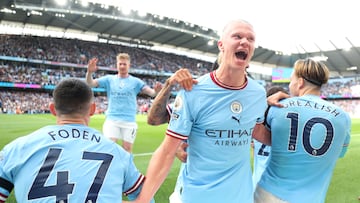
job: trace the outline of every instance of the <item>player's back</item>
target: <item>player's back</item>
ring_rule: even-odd
[[[336,161],[342,151],[343,145],[350,133],[350,128],[351,122],[348,114],[338,107],[316,96],[305,95],[307,96],[290,98],[281,102],[285,108],[272,107],[269,112],[267,122],[271,129],[272,137],[272,143],[271,158],[262,178],[259,184],[266,190],[272,193],[280,198],[293,203],[302,202],[310,202],[315,203],[324,201]]]
[[[132,163],[132,157],[119,146],[115,143],[102,136],[99,132],[83,125],[69,125],[55,126],[56,125],[42,128],[27,136],[18,139],[4,148],[3,153],[6,160],[9,156],[9,161],[5,160],[4,167],[5,174],[0,174],[5,176],[15,184],[15,195],[18,202],[58,202],[62,200],[65,202],[101,202],[121,202],[123,192],[131,189],[137,181],[141,182],[144,177],[141,175]]]

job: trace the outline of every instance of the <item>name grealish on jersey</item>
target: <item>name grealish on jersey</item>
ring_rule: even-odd
[[[328,112],[334,115],[334,117],[338,116],[340,113],[338,110],[331,106],[327,106],[323,104],[319,104],[316,102],[307,101],[295,100],[296,101],[291,100],[284,103],[283,104],[284,106],[282,107],[286,108],[295,106],[302,107],[306,107],[314,109],[321,110],[327,112]]]

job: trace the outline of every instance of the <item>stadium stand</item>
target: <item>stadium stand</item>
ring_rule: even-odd
[[[183,56],[157,51],[149,50],[137,47],[131,47],[120,45],[91,42],[74,39],[51,38],[22,35],[0,35],[0,76],[0,105],[2,113],[48,113],[47,105],[51,98],[51,92],[54,87],[61,79],[70,77],[85,78],[87,60],[92,57],[98,57],[100,70],[95,77],[115,72],[115,55],[120,52],[126,52],[130,54],[132,59],[132,67],[130,70],[131,74],[135,75],[146,81],[146,83],[152,85],[156,81],[163,81],[180,67],[187,67],[195,77],[210,72],[212,63]],[[330,100],[341,106],[354,117],[360,117],[360,76],[340,78],[332,78],[322,90],[322,96],[326,99]],[[106,97],[102,89],[94,89],[98,111],[96,113],[103,113],[107,108]],[[145,113],[151,104],[151,98],[147,98],[140,95],[138,99],[139,113]],[[271,80],[265,82],[265,88],[272,85]],[[175,96],[177,89],[173,89]],[[284,87],[287,88],[287,84],[283,83]]]

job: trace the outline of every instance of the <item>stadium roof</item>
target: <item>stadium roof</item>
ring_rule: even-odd
[[[22,32],[28,29],[44,29],[49,31],[54,30],[65,32],[72,32],[80,34],[86,34],[94,36],[99,40],[106,41],[118,41],[138,46],[144,46],[148,47],[157,46],[161,46],[203,55],[211,57],[215,57],[218,52],[216,42],[219,36],[217,30],[176,19],[148,13],[142,13],[138,11],[132,10],[125,11],[124,7],[94,3],[90,3],[85,6],[79,1],[74,1],[62,6],[55,3],[58,1],[46,0],[0,0],[0,19],[3,32],[5,27],[20,27]],[[346,50],[338,46],[333,42],[329,41],[333,48],[332,50],[324,49],[316,44],[318,51],[309,51],[305,48],[300,46],[301,50],[296,53],[287,54],[283,52],[269,48],[262,47],[261,44],[256,48],[252,61],[271,67],[292,67],[294,62],[299,58],[314,57],[320,57],[326,60],[325,62],[331,71],[333,76],[346,76],[360,74],[360,48],[348,38],[344,39],[349,43],[350,48]]]

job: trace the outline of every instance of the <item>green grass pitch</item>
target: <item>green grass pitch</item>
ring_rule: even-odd
[[[326,203],[359,203],[358,196],[360,196],[360,174],[359,170],[360,166],[359,162],[360,158],[360,119],[352,119],[352,133],[351,142],[346,155],[344,158],[338,160],[334,173],[330,187],[327,194]],[[0,114],[0,150],[5,145],[17,137],[25,135],[43,126],[55,123],[55,117],[51,115],[8,115]],[[137,120],[139,127],[136,141],[134,145],[134,159],[136,164],[140,171],[145,172],[152,153],[161,142],[165,134],[166,125],[156,126],[149,126],[146,122],[146,115],[138,115]],[[174,188],[178,171],[180,166],[180,161],[176,160],[167,178],[156,195],[155,199],[157,203],[168,203],[168,197],[172,192]],[[104,115],[96,115],[91,118],[90,126],[95,128],[101,131],[102,124],[104,120]],[[11,203],[15,203],[16,201],[13,194],[8,198],[7,202]]]

